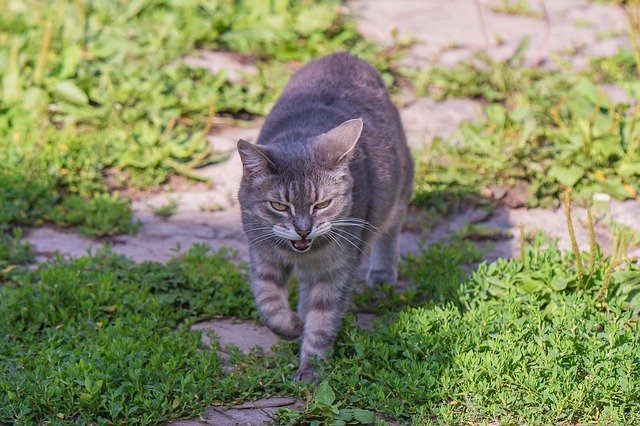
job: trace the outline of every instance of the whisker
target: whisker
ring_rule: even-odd
[[[383,233],[383,232],[373,228],[367,227],[366,225],[359,223],[340,222],[338,223],[332,223],[332,226],[337,228],[338,227],[345,227],[350,226],[358,228],[363,229],[372,233],[375,235],[379,235]]]
[[[364,219],[356,217],[343,217],[341,218],[336,219],[339,220],[345,220],[356,221],[368,224],[375,227],[375,226],[368,221]]]
[[[332,231],[339,231],[351,236],[357,239],[357,240],[370,247],[371,245],[367,242],[361,238],[354,234],[344,229],[338,228],[337,227]]]
[[[369,222],[363,219],[352,217],[344,217],[346,218],[341,218],[331,221],[333,223],[358,223],[366,226],[376,230],[380,232],[384,232]]]
[[[344,239],[345,240],[359,251],[364,255],[365,255],[364,251],[363,251],[354,243],[346,237],[340,234],[336,233],[333,230],[328,232],[331,233],[335,236],[337,236]]]
[[[262,226],[260,227],[256,227],[247,229],[243,229],[245,233],[246,232],[250,232],[262,230],[270,230],[274,228],[271,226]]]
[[[248,241],[248,244],[255,244],[262,241],[267,240],[274,237],[278,238],[277,237],[274,233],[266,233],[268,234],[263,234],[259,235]]]
[[[249,240],[258,236],[260,235],[255,235],[256,233],[260,234],[264,233],[260,231],[272,230],[272,226],[265,226],[263,227],[258,227],[247,229],[237,233],[233,236],[231,237],[235,240],[240,241],[241,237],[245,237]]]
[[[323,236],[325,236],[330,239],[334,242],[342,249],[343,249],[343,247],[341,243],[336,238],[331,235],[331,231],[328,231],[328,232],[322,235]]]

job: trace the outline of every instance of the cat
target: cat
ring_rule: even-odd
[[[256,146],[241,139],[237,145],[243,166],[243,176],[238,194],[244,231],[248,239],[253,293],[263,323],[284,339],[301,339],[300,364],[294,379],[312,382],[319,378],[312,362],[314,358],[324,358],[332,347],[348,305],[349,296],[363,253],[370,248],[370,260],[367,282],[372,286],[385,282],[396,284],[399,253],[398,237],[412,191],[413,164],[399,115],[377,70],[366,62],[348,53],[336,53],[309,62],[293,75],[263,124]],[[296,276],[300,292],[296,314],[288,304],[288,280],[292,271]]]

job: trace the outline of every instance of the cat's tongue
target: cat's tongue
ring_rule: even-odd
[[[304,250],[308,248],[310,244],[310,240],[306,239],[303,238],[303,239],[296,241],[294,241],[294,247],[299,250]]]

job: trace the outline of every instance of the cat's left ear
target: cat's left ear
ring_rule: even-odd
[[[249,176],[267,173],[276,169],[268,155],[267,147],[255,145],[243,139],[239,139],[237,145],[237,149],[240,155],[244,170]]]
[[[332,164],[336,164],[348,159],[354,150],[363,130],[363,121],[360,117],[346,121],[329,131],[317,137],[318,149],[322,150],[321,155]]]

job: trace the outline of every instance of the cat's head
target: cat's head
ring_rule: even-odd
[[[239,139],[238,148],[243,164],[243,177],[239,195],[247,235],[250,244],[258,243],[285,246],[296,252],[307,252],[317,238],[319,242],[338,238],[332,235],[332,227],[351,210],[353,179],[349,171],[349,165],[364,124],[361,119],[352,119],[308,141],[302,142],[293,138],[283,139],[267,145],[255,145]]]

